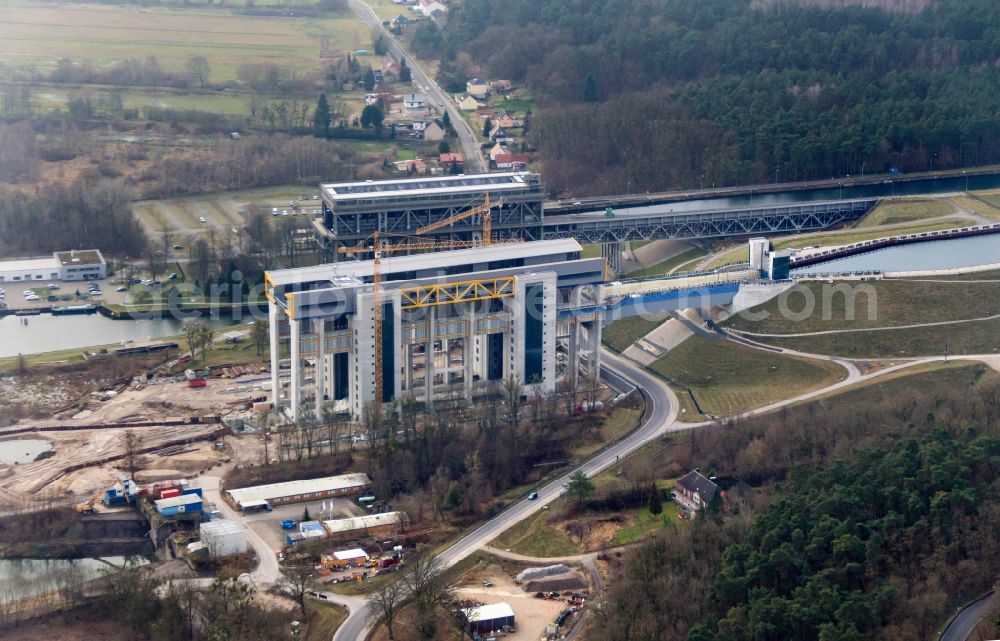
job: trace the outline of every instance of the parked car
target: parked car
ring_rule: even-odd
[[[127,291],[127,287],[123,286],[121,286],[115,289],[116,292],[125,292]]]
[[[199,217],[199,222],[204,223],[208,222],[204,216],[200,216],[202,217]]]
[[[60,289],[60,285],[59,285],[55,283],[50,283],[47,288],[53,291]]]
[[[168,275],[167,279],[170,280],[174,280],[178,277],[177,273],[172,273]]]
[[[281,529],[290,530],[294,528],[297,522],[293,519],[285,519],[280,522]]]

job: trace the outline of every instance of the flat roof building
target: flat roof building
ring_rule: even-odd
[[[328,520],[324,521],[323,525],[331,538],[339,540],[347,540],[366,536],[379,537],[392,536],[397,534],[401,531],[403,523],[403,516],[401,512],[390,512],[342,519]]]
[[[106,262],[99,250],[71,250],[64,252],[55,252],[49,257],[32,258],[0,261],[0,283],[50,281],[99,280],[106,277]]]
[[[581,306],[597,300],[596,287],[603,283],[605,263],[602,258],[583,258],[581,245],[571,238],[521,243],[500,244],[382,259],[382,402],[411,397],[430,409],[436,399],[458,394],[470,400],[512,376],[524,385],[551,392],[556,387],[556,340],[564,336],[571,359],[567,369],[575,372],[583,355],[599,368],[600,324],[595,315],[556,321],[558,307]],[[273,406],[295,420],[304,411],[321,417],[327,404],[360,418],[365,405],[375,401],[375,293],[372,286],[375,262],[365,259],[266,272],[265,283],[270,315]],[[290,376],[281,376],[282,343],[287,343],[291,367]],[[582,340],[581,328],[586,328],[586,340]]]
[[[259,505],[262,500],[274,505],[318,500],[332,497],[356,494],[363,492],[372,484],[368,475],[363,473],[350,474],[269,484],[226,490],[223,495],[227,502],[237,509]]]
[[[494,239],[519,238],[525,240],[541,240],[544,190],[538,173],[511,171],[491,174],[435,176],[382,181],[362,181],[320,185],[323,216],[313,221],[316,240],[330,252],[330,260],[339,260],[336,249],[366,240],[377,228],[381,233],[412,235],[418,228],[438,222],[485,202],[488,193],[492,205],[491,220]],[[482,218],[479,214],[426,234],[426,239],[481,240]]]

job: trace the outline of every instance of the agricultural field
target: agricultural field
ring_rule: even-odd
[[[650,369],[680,387],[690,388],[704,411],[715,416],[725,416],[739,413],[827,386],[845,378],[846,370],[834,363],[776,354],[748,347],[732,341],[693,335],[670,353],[651,364]]]
[[[343,52],[371,48],[371,35],[362,23],[348,14],[341,17],[305,18],[243,15],[215,8],[112,6],[96,4],[39,4],[17,0],[0,0],[0,11],[5,17],[0,23],[0,63],[10,68],[47,72],[54,68],[60,58],[69,58],[77,62],[88,61],[97,68],[108,67],[130,58],[141,60],[154,55],[163,71],[183,71],[191,56],[204,56],[211,64],[211,82],[236,80],[239,65],[247,63],[273,63],[294,68],[300,74],[319,71],[326,65],[319,58],[320,38],[329,35],[333,49]],[[377,64],[377,56],[371,55],[361,57],[362,64]]]

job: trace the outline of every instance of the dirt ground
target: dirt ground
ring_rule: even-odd
[[[516,628],[515,633],[501,637],[506,641],[536,641],[543,637],[545,626],[553,623],[561,611],[568,607],[564,601],[559,601],[535,598],[532,594],[526,594],[498,565],[488,565],[466,573],[456,592],[461,598],[478,601],[484,604],[490,604],[504,602],[511,606],[515,614]],[[482,582],[487,580],[494,585],[486,588]]]
[[[42,438],[51,442],[53,455],[48,458],[20,465],[0,465],[0,506],[22,506],[43,496],[65,501],[66,495],[80,499],[88,497],[115,478],[125,460],[119,459],[108,464],[67,472],[67,468],[83,463],[125,454],[124,429],[96,427],[107,423],[185,420],[193,416],[224,414],[239,407],[253,391],[252,386],[215,378],[205,388],[191,390],[182,382],[147,385],[138,389],[127,389],[105,400],[89,395],[84,408],[65,413],[60,417],[26,419],[0,430],[0,438]],[[151,453],[140,456],[137,480],[148,482],[194,475],[228,458],[239,463],[260,462],[261,446],[256,435],[226,436],[226,450],[216,451],[211,433],[219,428],[217,424],[134,427],[144,449],[184,439],[203,439],[164,453]],[[49,399],[49,405],[64,405],[83,389],[98,387],[96,381],[70,376],[32,378],[30,384],[64,391]],[[13,430],[54,424],[81,429],[10,434]],[[21,394],[30,394],[33,387],[29,386]]]

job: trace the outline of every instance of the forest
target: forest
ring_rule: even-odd
[[[934,0],[919,11],[793,3],[760,3],[749,0],[618,0],[593,4],[571,0],[514,0],[509,3],[468,0],[454,10],[442,34],[426,28],[415,39],[415,50],[444,52],[442,69],[451,69],[466,54],[493,76],[527,84],[540,108],[534,137],[545,158],[546,182],[556,189],[583,193],[835,178],[891,171],[909,172],[992,163],[1000,160],[1000,82],[994,68],[1000,55],[1000,5],[990,0]],[[908,7],[914,3],[885,3],[889,7]]]
[[[782,640],[860,641],[932,638],[956,606],[990,589],[1000,569],[1000,544],[994,534],[1000,525],[1000,413],[1000,376],[979,365],[970,365],[937,372],[918,374],[769,416],[695,432],[673,450],[671,458],[723,477],[745,479],[758,488],[749,504],[698,518],[633,552],[602,613],[602,639],[629,641],[684,639],[689,641]]]

